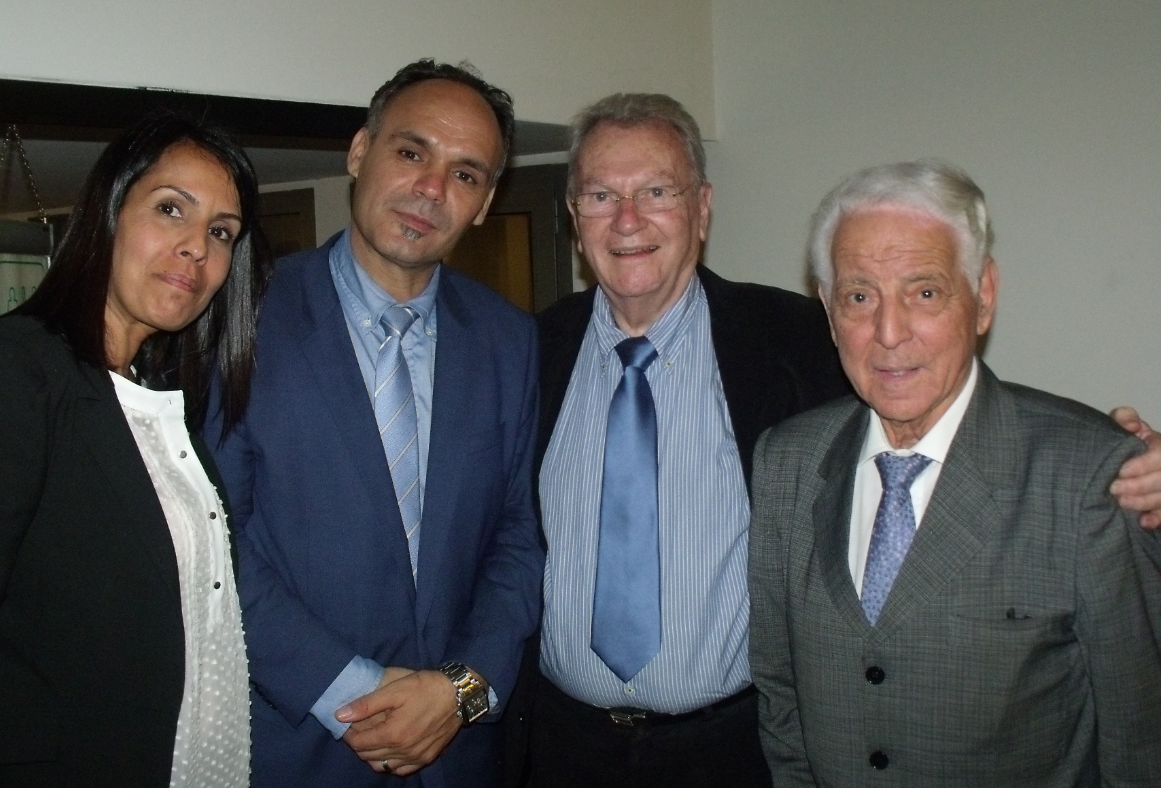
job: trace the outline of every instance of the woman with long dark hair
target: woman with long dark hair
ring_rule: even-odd
[[[247,672],[227,524],[215,471],[195,433],[206,415],[211,379],[219,380],[224,423],[233,427],[247,407],[257,309],[273,263],[256,221],[257,183],[252,166],[238,145],[219,127],[166,112],[148,117],[107,147],[87,179],[49,271],[37,292],[16,312],[0,320],[0,785],[246,786],[249,738]]]

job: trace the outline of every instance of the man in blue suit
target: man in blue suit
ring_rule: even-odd
[[[529,485],[536,403],[536,341],[533,321],[497,295],[439,264],[469,225],[482,223],[511,143],[514,121],[510,97],[465,69],[425,60],[408,65],[378,91],[347,158],[354,179],[351,226],[319,249],[281,260],[262,309],[250,406],[243,424],[220,441],[217,421],[207,429],[234,509],[252,688],[254,786],[350,786],[382,784],[384,772],[425,788],[490,785],[499,778],[499,726],[486,724],[503,708],[515,680],[523,642],[538,623],[543,559]]]

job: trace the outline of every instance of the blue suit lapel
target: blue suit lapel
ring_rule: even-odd
[[[483,356],[473,329],[471,309],[456,287],[455,273],[445,269],[442,273],[437,299],[438,333],[432,411],[419,559],[416,621],[420,628],[430,612],[435,593],[440,584],[439,569],[453,531],[458,493],[464,468],[464,438],[473,432],[472,381],[476,377],[472,369],[480,364]]]
[[[300,334],[294,338],[301,350],[302,368],[310,378],[302,383],[314,388],[326,404],[337,439],[349,454],[349,467],[342,468],[340,472],[356,474],[365,489],[385,534],[386,556],[394,559],[400,572],[408,578],[406,585],[409,602],[414,602],[414,584],[410,582],[411,570],[406,537],[370,399],[358,363],[341,306],[327,264],[330,244],[320,249],[321,260],[313,260],[304,270],[301,294],[304,310]]]
[[[1015,466],[1015,443],[1010,439],[1016,423],[1013,403],[1000,387],[995,377],[981,362],[977,387],[951,446],[929,505],[878,621],[876,634],[885,638],[943,591],[979,551],[1001,524],[1001,511],[996,499],[1008,485],[1004,481],[1006,473]]]

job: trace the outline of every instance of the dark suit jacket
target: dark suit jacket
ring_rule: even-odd
[[[1100,413],[1073,402],[997,380],[982,364],[977,389],[954,439],[929,506],[875,628],[866,622],[848,567],[849,523],[855,468],[870,412],[852,397],[782,424],[761,438],[755,458],[754,513],[751,528],[751,666],[762,697],[763,744],[777,785],[1054,786],[1155,786],[1161,777],[1161,651],[1156,640],[1161,579],[1148,555],[1159,542],[1118,508],[1106,489],[1124,460],[1142,446]],[[886,769],[874,771],[868,763],[875,751],[887,755]]]
[[[176,560],[168,525],[107,371],[78,362],[60,337],[48,333],[36,319],[12,316],[0,320],[0,784],[9,784],[13,768],[30,784],[50,784],[52,774],[64,775],[70,785],[168,786],[176,727],[184,686],[184,636]],[[211,462],[199,452],[212,481],[219,485]]]
[[[696,269],[705,293],[710,314],[712,339],[746,482],[749,488],[754,444],[762,430],[793,415],[851,391],[840,366],[821,303],[804,296],[768,286],[727,281],[701,265]],[[561,299],[539,315],[541,350],[541,407],[535,471],[537,475],[555,427],[592,313],[596,288]],[[510,720],[505,784],[516,785],[524,766],[532,692],[538,675],[539,654],[538,639],[527,648],[519,691]]]
[[[747,486],[750,482],[754,444],[763,430],[793,415],[850,392],[850,387],[840,367],[821,302],[774,287],[727,281],[701,265],[696,269],[705,293],[710,314],[712,339]],[[539,315],[541,350],[541,410],[535,470],[537,474],[552,435],[592,312],[596,288],[561,299]]]
[[[253,778],[255,786],[374,786],[390,780],[373,773],[342,740],[336,742],[308,711],[355,654],[389,665],[420,669],[460,660],[487,677],[503,705],[515,681],[522,645],[538,621],[543,556],[529,488],[536,408],[536,343],[534,321],[492,292],[447,268],[442,271],[437,301],[439,331],[417,586],[413,580],[406,540],[373,411],[328,267],[329,244],[279,262],[260,317],[256,372],[244,423],[215,452],[235,508],[241,567],[239,582],[253,686]],[[500,757],[497,726],[481,723],[461,731],[440,758],[410,782],[429,786],[484,786],[496,778]]]

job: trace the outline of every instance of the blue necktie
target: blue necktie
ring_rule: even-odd
[[[408,542],[410,560],[414,576],[416,571],[419,545],[421,509],[417,416],[410,373],[402,348],[402,338],[419,315],[409,307],[396,305],[388,309],[382,321],[387,336],[380,347],[375,366],[374,411]]]
[[[642,336],[621,341],[615,348],[625,372],[612,397],[608,415],[601,497],[600,527],[591,639],[591,647],[621,680],[627,683],[661,648],[660,564],[658,528],[657,455],[657,428],[655,406],[645,371],[658,355],[650,342]]]
[[[864,574],[861,602],[868,621],[875,625],[895,579],[908,551],[916,530],[915,514],[910,494],[911,485],[932,459],[919,454],[901,456],[884,452],[874,458],[882,481],[883,492],[875,518]]]

